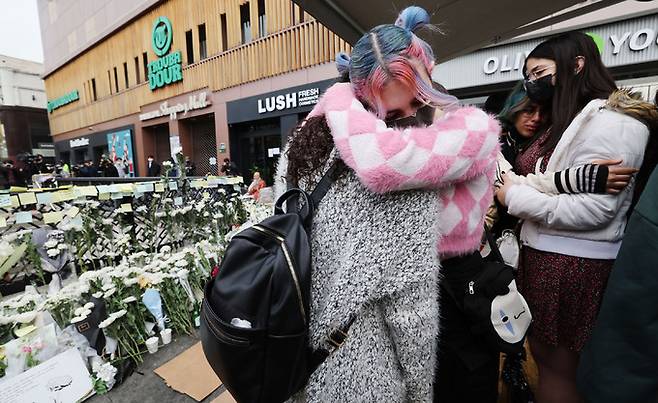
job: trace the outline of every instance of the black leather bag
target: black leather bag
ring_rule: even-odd
[[[335,163],[310,195],[299,189],[290,189],[275,202],[275,215],[235,235],[228,246],[217,276],[206,285],[201,315],[202,319],[200,332],[203,349],[209,363],[237,402],[283,402],[307,384],[310,375],[331,352],[324,350],[311,351],[308,341],[311,271],[310,227],[313,210],[327,191],[340,170]],[[328,340],[337,348],[344,340],[351,321],[345,327],[333,331]],[[284,212],[283,202],[300,201],[300,211]]]

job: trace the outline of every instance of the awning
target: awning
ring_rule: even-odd
[[[394,22],[400,10],[409,5],[417,5],[426,9],[432,16],[432,22],[439,26],[445,34],[420,35],[431,43],[439,63],[489,45],[493,45],[522,34],[620,2],[621,0],[588,1],[566,0],[431,0],[402,1],[398,0],[292,0],[297,4],[331,30],[353,45],[365,32],[376,25]]]

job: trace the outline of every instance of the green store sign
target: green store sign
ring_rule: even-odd
[[[49,113],[65,105],[73,102],[79,100],[79,94],[78,90],[74,90],[66,94],[53,100],[47,102],[47,109]]]
[[[154,90],[182,80],[181,50],[168,54],[171,48],[173,36],[173,32],[170,20],[166,17],[158,17],[154,23],[152,31],[152,45],[154,52],[159,58],[148,64],[148,77],[150,90]]]

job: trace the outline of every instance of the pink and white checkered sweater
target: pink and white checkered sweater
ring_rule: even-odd
[[[438,228],[440,235],[437,247],[440,254],[444,256],[460,255],[477,249],[480,244],[485,215],[493,197],[493,182],[499,145],[500,128],[496,120],[477,108],[467,107],[451,112],[427,127],[399,129],[387,128],[385,123],[366,110],[353,94],[350,83],[338,83],[329,88],[309,116],[324,115],[331,130],[335,145],[342,159],[356,174],[365,187],[377,193],[423,188],[437,189],[443,208],[439,218]]]

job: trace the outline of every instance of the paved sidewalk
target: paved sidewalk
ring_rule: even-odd
[[[116,387],[106,394],[101,396],[94,396],[85,402],[94,403],[193,403],[195,400],[168,387],[162,378],[153,371],[199,341],[197,337],[181,336],[176,338],[168,345],[160,348],[158,352],[152,355],[148,354],[144,356],[144,361],[124,383]],[[223,385],[202,401],[205,403],[210,402],[220,395],[225,390]]]

